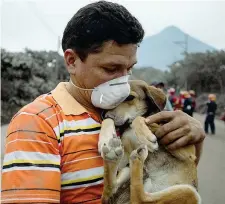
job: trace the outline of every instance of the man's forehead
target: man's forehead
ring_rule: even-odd
[[[136,55],[138,45],[136,44],[130,44],[120,45],[118,44],[114,41],[108,41],[103,44],[103,50],[101,50],[105,53],[118,55],[122,55],[131,56]]]
[[[108,54],[110,55],[105,55],[105,57],[100,59],[102,60],[100,62],[101,64],[112,65],[116,65],[114,66],[118,65],[119,67],[119,65],[123,66],[125,65],[129,66],[130,64],[130,66],[134,64],[136,64],[137,60],[136,61],[136,56],[130,57],[125,56],[121,55],[116,55]]]
[[[112,64],[116,64],[127,65],[136,63],[136,59],[137,45],[133,44],[119,45],[116,43],[112,41],[109,41],[104,44],[102,51],[99,56],[101,59],[101,63]]]

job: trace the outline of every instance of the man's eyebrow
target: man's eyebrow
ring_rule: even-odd
[[[102,64],[105,64],[103,65],[112,66],[116,66],[114,67],[118,66],[122,66],[121,67],[125,65],[123,63],[113,62],[106,62]],[[133,64],[129,65],[129,67],[133,67],[137,62],[136,60]]]

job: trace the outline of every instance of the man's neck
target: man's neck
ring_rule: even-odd
[[[101,111],[101,110],[93,106],[93,104],[91,102],[90,95],[90,91],[84,90],[80,90],[80,89],[75,87],[69,82],[66,86],[66,87],[68,91],[76,101],[82,105],[87,111],[92,113],[100,119]]]

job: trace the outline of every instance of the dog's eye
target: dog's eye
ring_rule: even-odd
[[[133,95],[129,95],[125,100],[126,101],[132,101],[135,97]]]

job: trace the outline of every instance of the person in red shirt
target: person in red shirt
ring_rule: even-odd
[[[182,110],[183,108],[184,101],[185,97],[184,99],[184,94],[185,92],[184,91],[180,91],[180,92],[179,96],[175,97],[174,98],[175,101],[174,106],[174,110]]]
[[[168,97],[169,100],[174,110],[176,110],[176,106],[178,101],[177,102],[178,99],[175,94],[175,89],[174,88],[170,88],[168,91],[169,96]]]

